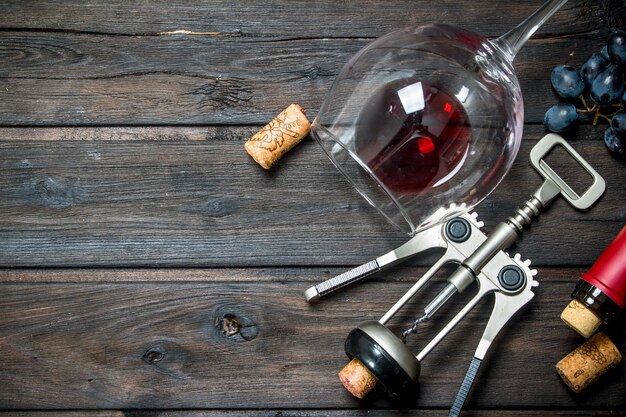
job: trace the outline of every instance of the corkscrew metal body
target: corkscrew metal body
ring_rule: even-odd
[[[444,248],[446,253],[378,320],[363,323],[352,331],[346,341],[346,352],[349,357],[361,360],[391,397],[404,396],[412,390],[419,374],[420,363],[485,296],[494,293],[495,300],[493,309],[460,390],[450,412],[450,416],[458,416],[482,361],[496,336],[508,321],[534,297],[533,288],[539,284],[534,278],[536,271],[529,268],[530,260],[522,261],[518,254],[512,257],[506,251],[520,236],[523,231],[559,194],[574,207],[581,210],[587,209],[597,201],[604,191],[606,182],[561,136],[550,134],[540,140],[530,153],[531,164],[545,178],[543,183],[511,217],[497,225],[489,237],[481,230],[482,224],[475,213],[467,213],[419,233],[404,245],[359,267],[310,288],[304,293],[307,300],[312,302],[342,287],[362,280],[431,248]],[[401,340],[417,330],[419,323],[429,320],[450,298],[466,289],[476,281],[478,285],[477,294],[415,356]],[[399,337],[384,326],[434,275],[444,264],[455,263],[457,267],[447,280],[447,284],[424,308],[423,313]],[[556,146],[561,146],[593,177],[593,184],[580,196],[544,161],[544,157]],[[459,207],[453,206],[442,210],[459,211]]]

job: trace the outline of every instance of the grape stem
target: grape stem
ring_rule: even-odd
[[[621,104],[612,104],[601,106],[595,102],[590,108],[585,98],[582,94],[578,97],[580,99],[584,108],[582,109],[576,108],[577,113],[593,113],[593,120],[592,125],[596,126],[600,118],[606,119],[610,124],[612,117],[620,111]],[[606,114],[601,111],[608,108],[617,108],[617,110]]]
[[[606,120],[610,123],[611,123],[612,119],[612,117],[620,111],[619,109],[612,112],[613,113],[605,114],[601,113],[601,108],[598,107],[595,111],[594,119],[593,122],[593,126],[596,126],[599,118],[602,118]],[[615,107],[614,105],[610,107]]]
[[[581,94],[579,97],[584,107],[585,112],[590,112],[592,111],[589,107],[583,95]],[[594,105],[594,109],[596,107],[595,103]]]

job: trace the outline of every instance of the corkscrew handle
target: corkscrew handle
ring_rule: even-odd
[[[554,198],[560,194],[569,204],[579,210],[585,210],[591,207],[599,198],[604,193],[606,186],[604,180],[594,168],[560,136],[552,133],[545,136],[532,148],[530,155],[531,164],[540,174],[545,180],[543,185],[534,193],[533,197],[539,201],[543,207],[547,206]],[[556,146],[560,146],[564,150],[583,168],[589,173],[593,180],[592,184],[586,190],[581,196],[575,192],[547,163],[544,159]]]

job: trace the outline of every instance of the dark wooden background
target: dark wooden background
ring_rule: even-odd
[[[495,38],[538,8],[540,1],[441,0],[252,2],[248,1],[0,1],[0,416],[283,416],[444,416],[453,400],[491,308],[482,305],[424,361],[416,402],[401,407],[379,398],[359,403],[342,388],[335,374],[344,366],[343,340],[352,327],[363,320],[378,318],[418,277],[433,258],[419,259],[310,307],[301,292],[313,284],[369,260],[404,242],[406,237],[392,230],[340,176],[312,139],[308,138],[267,173],[245,154],[243,141],[292,101],[302,105],[313,119],[339,68],[354,53],[379,35],[400,27],[435,22],[457,24]],[[558,320],[577,279],[626,222],[625,164],[609,156],[601,140],[603,128],[584,123],[566,138],[606,178],[608,189],[598,205],[584,214],[558,200],[524,236],[516,249],[538,266],[540,286],[532,303],[501,335],[480,372],[468,402],[466,416],[587,416],[626,415],[626,367],[623,363],[587,392],[576,396],[565,387],[554,370],[555,362],[584,341]],[[594,51],[598,51],[612,28],[624,27],[623,1],[571,1],[538,32],[515,61],[525,98],[525,136],[518,159],[505,181],[477,210],[489,231],[538,187],[540,179],[529,166],[528,152],[543,134],[542,114],[556,99],[548,81],[551,68],[563,62],[578,66]],[[626,354],[624,321],[606,331]],[[463,299],[441,313],[433,327],[441,326]],[[411,343],[422,346],[430,326]],[[622,5],[622,15],[609,9]]]

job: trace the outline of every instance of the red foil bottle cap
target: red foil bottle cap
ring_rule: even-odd
[[[607,248],[588,271],[580,278],[599,289],[622,309],[626,308],[626,227],[624,227],[612,243]]]

